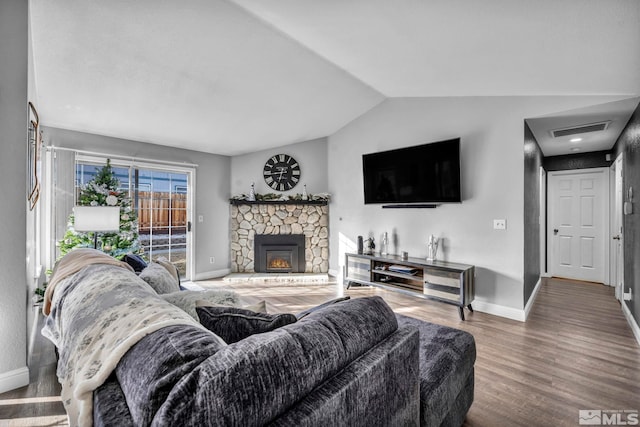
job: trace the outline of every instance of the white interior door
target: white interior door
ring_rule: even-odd
[[[608,266],[607,260],[608,250],[608,200],[609,172],[607,168],[554,172],[549,173],[549,228],[548,240],[551,246],[550,271],[553,276],[604,283]]]
[[[611,234],[612,250],[612,283],[615,287],[615,294],[617,299],[621,300],[624,287],[623,237],[623,159],[621,154],[616,159],[614,163],[614,190]]]

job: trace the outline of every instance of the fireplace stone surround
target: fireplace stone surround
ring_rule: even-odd
[[[282,235],[299,234],[304,235],[304,273],[327,273],[329,266],[328,206],[326,202],[305,202],[301,201],[285,202],[232,202],[230,209],[230,241],[231,251],[230,255],[232,272],[255,272],[255,259],[254,246],[256,234]]]

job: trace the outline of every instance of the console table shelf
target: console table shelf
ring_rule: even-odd
[[[401,292],[458,306],[460,318],[464,321],[464,306],[473,312],[471,304],[474,298],[474,280],[475,270],[474,266],[441,261],[429,261],[419,258],[409,258],[405,260],[396,255],[372,255],[348,253],[345,258],[344,280],[348,288],[353,283],[376,286],[382,288]]]

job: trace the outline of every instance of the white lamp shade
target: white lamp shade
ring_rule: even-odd
[[[108,206],[74,206],[74,228],[76,231],[89,232],[102,232],[119,231],[120,225],[120,208]]]

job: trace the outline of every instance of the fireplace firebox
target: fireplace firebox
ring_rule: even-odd
[[[254,268],[256,272],[272,273],[291,272],[305,272],[305,240],[304,235],[300,234],[284,235],[266,235],[255,235],[254,240]]]

